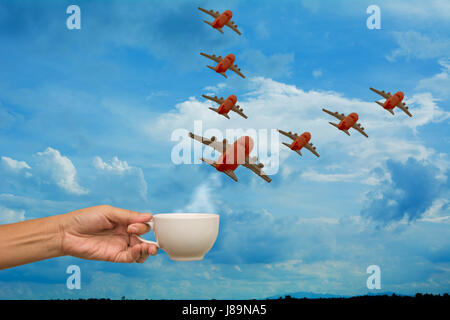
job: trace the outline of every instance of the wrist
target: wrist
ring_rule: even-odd
[[[62,244],[63,236],[63,226],[62,219],[63,215],[57,215],[53,216],[44,218],[43,217],[41,222],[44,228],[43,232],[45,235],[45,240],[41,243],[43,243],[47,252],[47,258],[51,258],[56,257],[63,256]]]

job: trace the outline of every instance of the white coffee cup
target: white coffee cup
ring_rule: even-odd
[[[201,213],[164,213],[153,215],[152,220],[147,223],[155,233],[156,242],[147,240],[137,236],[143,242],[154,244],[165,251],[169,255],[170,259],[178,261],[191,261],[202,260],[205,254],[211,249],[215,242],[218,234],[219,226],[219,215],[215,214]]]

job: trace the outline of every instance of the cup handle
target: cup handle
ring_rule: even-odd
[[[147,243],[156,245],[159,249],[160,248],[159,244],[157,242],[153,241],[147,240],[138,235],[134,235],[141,241]],[[154,223],[153,218],[151,218],[153,219],[148,222],[145,223],[148,224],[150,227],[152,231],[154,228]]]

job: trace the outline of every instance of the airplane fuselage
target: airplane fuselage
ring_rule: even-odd
[[[212,27],[216,29],[219,29],[223,27],[230,21],[232,17],[232,13],[230,10],[226,10],[215,19],[212,24]]]
[[[356,113],[351,113],[343,119],[341,121],[338,125],[338,129],[343,130],[347,130],[351,128],[358,120],[358,114]]]
[[[290,146],[291,150],[298,151],[296,150],[300,150],[310,141],[311,137],[311,134],[308,132],[304,132],[298,137],[294,140]]]
[[[392,110],[394,108],[402,101],[404,97],[404,93],[400,91],[398,92],[397,92],[388,99],[385,102],[383,106],[384,109]]]
[[[235,56],[232,54],[228,54],[223,60],[218,63],[215,69],[216,72],[219,73],[223,73],[227,71],[229,67],[231,67],[233,64],[235,60]]]
[[[254,143],[251,137],[247,136],[243,136],[236,140],[233,145],[226,150],[218,159],[216,163],[216,169],[219,171],[225,171],[229,170],[234,171],[240,164],[244,164],[246,160],[253,148]]]
[[[236,103],[237,102],[237,98],[235,95],[231,95],[219,106],[218,111],[219,114],[227,114],[233,107]]]

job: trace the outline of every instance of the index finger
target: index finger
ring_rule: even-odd
[[[106,210],[105,215],[112,220],[123,223],[127,225],[134,223],[144,223],[149,221],[153,218],[151,213],[140,213],[130,210],[118,208],[117,207],[107,206]]]

